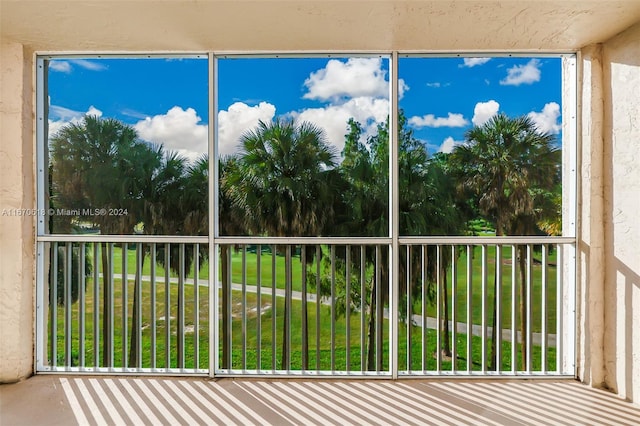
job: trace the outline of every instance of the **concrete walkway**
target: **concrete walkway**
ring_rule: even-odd
[[[270,380],[145,377],[103,377],[40,375],[16,384],[0,385],[0,426],[42,425],[216,425],[326,425],[515,425],[640,425],[640,408],[622,400],[607,392],[590,388],[576,381],[522,380],[410,380],[400,381],[378,380]]]
[[[480,337],[483,335],[483,326],[472,323],[472,335]],[[512,330],[503,328],[502,331],[502,340],[508,342],[512,342]],[[426,326],[429,329],[438,329],[437,319],[432,317],[427,317]],[[456,326],[457,333],[462,334],[467,334],[468,328],[466,323],[462,322],[458,322]],[[547,347],[556,347],[556,335],[548,332],[547,337]],[[541,345],[543,334],[534,332],[532,335],[532,341],[534,345]],[[422,317],[419,315],[412,315],[413,324],[418,327],[422,327]],[[271,287],[262,286],[261,289],[261,294],[269,297],[272,293]],[[315,304],[316,298],[316,294],[308,291],[307,296],[307,301]],[[292,300],[302,300],[302,293],[299,291],[292,291]],[[257,286],[251,285],[246,285],[246,291],[249,293],[257,293]],[[285,297],[285,290],[276,288],[276,297]],[[198,280],[198,286],[208,287],[210,281],[206,280]],[[236,291],[242,291],[242,285],[237,283],[232,283],[232,289]],[[320,303],[324,305],[330,305],[330,300],[326,297],[320,297]],[[492,334],[492,326],[486,326],[486,336],[490,337]],[[194,285],[194,278],[184,280],[186,285]],[[164,277],[156,277],[156,283],[164,283]],[[170,284],[177,284],[179,279],[171,277]],[[142,276],[143,282],[150,282],[150,276]],[[385,307],[384,313],[384,317],[388,318],[388,311]],[[521,341],[521,333],[517,331],[517,335],[518,341]],[[129,280],[135,280],[135,275],[128,275]],[[450,330],[453,330],[453,322],[449,321]],[[221,288],[221,282],[218,282],[218,288]]]

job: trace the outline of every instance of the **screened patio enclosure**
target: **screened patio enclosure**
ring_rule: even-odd
[[[538,55],[558,62],[561,124],[557,143],[561,230],[555,236],[499,233],[492,229],[469,233],[429,232],[406,225],[407,201],[416,195],[403,187],[407,169],[403,129],[417,121],[405,116],[403,61],[474,58],[470,55],[410,55],[395,51],[382,54],[326,55],[238,55],[208,54],[139,57],[44,55],[37,59],[38,208],[37,231],[37,289],[36,364],[38,372],[229,376],[408,378],[428,376],[575,376],[576,199],[575,55]],[[299,206],[304,224],[299,228],[250,225],[259,215],[277,213],[264,203],[252,210],[245,194],[232,193],[232,201],[243,200],[244,210],[231,211],[226,188],[245,188],[242,173],[226,175],[229,156],[247,154],[249,145],[231,147],[225,139],[230,133],[244,142],[252,127],[231,131],[233,104],[222,104],[223,97],[247,99],[251,94],[234,94],[224,81],[232,75],[243,75],[242,62],[265,60],[321,60],[323,73],[308,71],[307,98],[316,103],[324,99],[310,84],[338,67],[377,66],[384,84],[370,104],[383,107],[370,113],[361,103],[332,99],[324,111],[349,106],[351,130],[343,123],[345,138],[332,147],[336,158],[317,167],[318,174],[349,167],[358,161],[346,157],[350,148],[369,159],[376,145],[380,150],[378,175],[369,175],[369,187],[361,187],[366,202],[333,208],[333,222],[321,230],[305,227],[312,221]],[[190,77],[204,88],[199,100],[208,109],[199,125],[206,144],[183,152],[185,170],[201,180],[193,199],[205,201],[191,210],[181,210],[191,199],[163,197],[161,184],[133,195],[107,182],[108,170],[82,164],[92,151],[63,150],[74,138],[51,120],[50,90],[60,87],[50,69],[67,61],[92,60],[114,67],[117,60],[135,61],[144,59],[179,67],[192,60],[199,71]],[[146,146],[155,146],[159,168],[149,174],[155,179],[170,166],[169,143],[161,154],[151,137],[155,116],[134,128],[149,142],[126,145],[137,160],[114,168],[113,180],[138,178],[128,170],[144,170]],[[295,117],[322,126],[329,121],[311,113],[317,104]],[[339,222],[358,209],[360,223],[376,223],[367,228]],[[99,194],[101,189],[114,198],[102,204],[82,194]],[[417,135],[418,147],[435,159],[425,139]],[[355,190],[332,186],[332,197]],[[89,132],[91,122],[68,122]],[[193,188],[184,182],[181,193],[188,198]],[[346,175],[346,181],[356,181],[355,166]],[[95,126],[108,120],[97,115]],[[268,115],[260,117],[262,123],[272,122]],[[315,211],[330,208],[320,203]],[[331,146],[333,134],[325,130]]]

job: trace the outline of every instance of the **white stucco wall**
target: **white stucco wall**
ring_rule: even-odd
[[[579,220],[578,245],[577,316],[577,373],[581,380],[593,386],[604,387],[604,356],[603,352],[604,326],[604,282],[605,270],[603,212],[604,207],[603,186],[603,113],[603,90],[602,45],[593,45],[581,50],[582,67],[579,96],[581,105],[580,129],[581,141],[579,155],[581,165],[579,174],[580,186],[578,213]]]
[[[604,346],[605,382],[607,386],[622,396],[636,402],[640,401],[640,154],[640,23],[603,44],[604,114],[603,132],[604,136],[604,245],[605,259],[604,302],[605,315]]]
[[[34,209],[33,172],[33,147],[31,55],[24,50],[22,45],[3,40],[0,46],[0,251],[0,383],[15,381],[32,374],[34,341],[33,337],[34,305],[33,293],[34,281],[34,225],[33,216],[17,216],[21,209]]]

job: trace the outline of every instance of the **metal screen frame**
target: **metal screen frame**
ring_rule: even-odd
[[[560,357],[563,361],[560,376],[576,376],[576,295],[577,263],[576,259],[577,225],[577,147],[577,62],[575,53],[544,53],[466,52],[462,53],[386,51],[380,52],[235,52],[211,51],[204,53],[99,53],[93,54],[54,52],[36,52],[34,60],[36,81],[35,105],[36,135],[35,141],[36,207],[38,212],[46,207],[47,169],[45,162],[47,155],[47,124],[48,110],[47,61],[52,59],[117,57],[122,58],[208,58],[209,103],[208,148],[209,160],[209,235],[204,237],[184,237],[189,243],[208,244],[209,256],[209,278],[216,281],[220,268],[218,252],[221,245],[257,243],[266,245],[273,243],[307,244],[310,240],[305,238],[220,237],[218,224],[219,214],[218,195],[219,187],[218,164],[219,154],[217,134],[218,130],[218,59],[233,57],[271,58],[292,57],[310,58],[315,57],[335,58],[380,56],[389,59],[390,120],[389,177],[389,236],[379,238],[315,238],[314,243],[349,244],[383,244],[389,246],[389,295],[390,307],[389,336],[390,344],[388,373],[381,375],[348,375],[352,377],[372,378],[381,376],[386,378],[415,377],[398,374],[398,340],[399,328],[397,310],[400,284],[398,275],[401,244],[412,240],[399,235],[398,152],[398,69],[400,58],[419,57],[558,57],[562,58],[563,210],[563,243],[568,243],[572,247],[562,251],[563,276],[557,279],[572,284],[563,288],[563,301],[558,301],[558,308],[563,314],[563,320],[558,322],[557,336],[573,344],[565,345]],[[35,310],[36,314],[34,366],[37,373],[48,372],[43,363],[47,324],[45,292],[47,262],[46,245],[54,241],[89,242],[92,238],[48,233],[43,215],[39,215],[35,228],[36,273]],[[208,377],[230,376],[219,373],[219,298],[216,282],[209,293],[209,342],[210,352]],[[131,236],[109,237],[109,241],[164,242],[168,237]],[[438,243],[439,237],[424,237],[422,243]],[[466,239],[465,243],[471,244],[480,243],[478,239]],[[326,377],[345,377],[345,374],[327,374]],[[117,374],[146,374],[139,371],[127,372]],[[442,242],[450,245],[452,238],[445,238]],[[171,237],[171,242],[179,242],[180,238]],[[298,373],[284,376],[301,377]]]

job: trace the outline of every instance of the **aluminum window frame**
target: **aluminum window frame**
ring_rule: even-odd
[[[217,252],[220,245],[241,241],[245,243],[258,242],[265,245],[269,242],[306,242],[307,238],[221,237],[219,233],[218,118],[218,58],[317,58],[386,57],[389,61],[390,140],[389,145],[389,233],[388,237],[366,238],[353,237],[337,238],[310,238],[317,242],[323,241],[356,243],[360,240],[370,243],[379,242],[389,246],[390,288],[390,314],[394,321],[389,321],[390,356],[389,367],[392,379],[398,378],[398,322],[395,310],[398,303],[399,283],[396,272],[399,268],[399,249],[403,236],[399,236],[398,161],[398,67],[400,58],[421,57],[527,57],[545,57],[562,58],[562,131],[563,241],[573,243],[573,248],[563,255],[563,261],[573,267],[565,268],[564,282],[573,284],[567,290],[563,310],[566,327],[562,331],[566,338],[575,341],[562,355],[564,363],[559,369],[563,374],[576,376],[577,336],[576,295],[578,261],[576,257],[578,206],[578,130],[577,53],[517,52],[486,52],[480,51],[458,52],[426,52],[389,50],[385,51],[337,51],[333,52],[311,51],[282,52],[218,51],[194,52],[113,52],[95,53],[73,52],[35,52],[35,160],[36,212],[44,209],[46,204],[47,174],[48,85],[46,61],[58,59],[132,59],[195,58],[208,60],[208,139],[207,150],[209,157],[208,209],[209,225],[208,235],[193,237],[207,242],[209,249],[209,276],[216,277],[220,267]],[[43,360],[46,356],[45,336],[47,325],[45,313],[44,287],[46,283],[46,243],[52,241],[83,241],[85,237],[47,233],[44,215],[38,215],[35,230],[36,273],[34,370],[43,374]],[[212,354],[209,358],[209,377],[215,377],[219,364],[219,346],[218,291],[209,291],[209,346]],[[149,236],[108,236],[109,241],[162,242],[169,236]],[[428,237],[436,241],[440,237]]]

